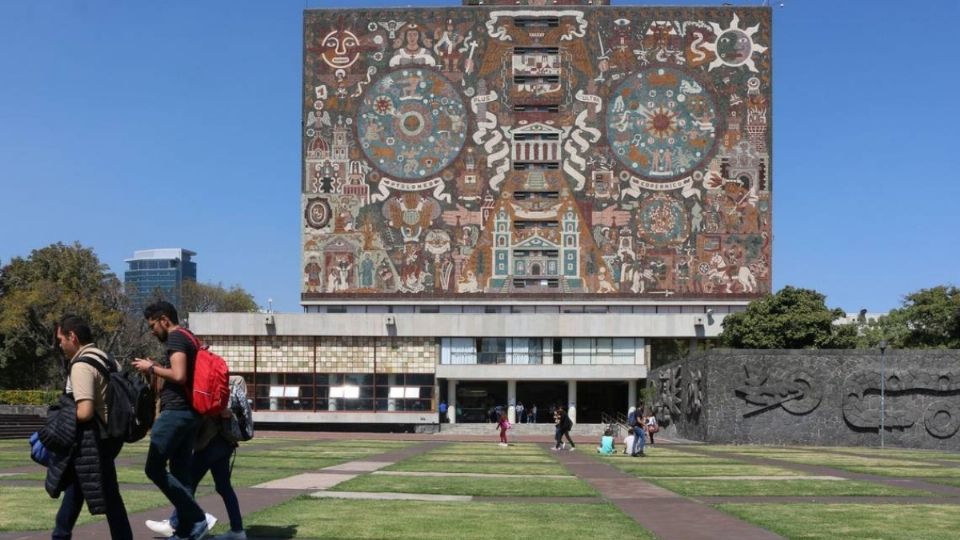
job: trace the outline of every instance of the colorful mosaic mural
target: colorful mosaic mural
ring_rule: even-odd
[[[571,5],[554,7],[502,6],[419,9],[307,10],[304,23],[303,242],[303,301],[343,298],[501,298],[523,296],[575,299],[600,295],[632,299],[753,297],[770,291],[771,230],[770,119],[771,79],[770,12],[768,8],[649,8]]]

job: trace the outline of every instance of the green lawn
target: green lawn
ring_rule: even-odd
[[[512,463],[508,461],[496,463],[446,462],[440,462],[413,457],[385,468],[384,470],[416,472],[441,472],[464,473],[493,474],[544,475],[570,475],[566,468],[558,463],[531,464],[523,463]]]
[[[597,492],[587,484],[575,478],[488,478],[466,477],[419,477],[376,475],[364,475],[337,485],[331,490],[341,491],[415,493],[449,495],[530,497],[548,496],[553,497],[571,497],[598,496]]]
[[[628,538],[632,540],[646,540],[655,538],[615,507],[607,504],[442,503],[403,501],[361,501],[299,498],[244,518],[250,536],[267,536],[287,538],[345,539],[438,540],[484,540],[495,539],[542,540],[593,538]]]
[[[777,481],[773,480],[694,480],[659,478],[649,478],[650,482],[681,495],[693,497],[728,496],[878,496],[936,496],[929,492],[858,481],[800,480]]]
[[[960,527],[960,513],[956,505],[917,505],[805,504],[726,504],[716,506],[722,510],[791,539],[816,540],[831,540],[839,538],[846,540],[896,540],[911,539],[934,540],[956,540]]]
[[[0,485],[0,531],[22,531],[52,529],[55,516],[61,501],[49,497],[42,487],[31,488],[23,487],[7,487]],[[158,507],[168,506],[169,502],[160,491],[127,491],[122,494],[128,514]],[[81,513],[77,524],[81,525],[103,519],[103,516],[91,516],[85,508]]]

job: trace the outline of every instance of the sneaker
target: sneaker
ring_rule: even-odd
[[[246,540],[247,538],[244,530],[239,531],[230,531],[227,533],[215,537],[215,540]]]
[[[209,513],[205,513],[205,517],[207,525],[208,530],[212,530],[218,521],[218,518]]]
[[[167,537],[174,536],[174,528],[170,525],[169,520],[153,521],[155,520],[146,520],[145,523],[146,527],[155,533]]]
[[[571,452],[576,450],[576,447],[574,446],[572,446],[567,450],[571,451]]]

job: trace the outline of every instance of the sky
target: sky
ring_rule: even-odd
[[[87,245],[120,277],[135,249],[182,247],[196,251],[199,281],[244,286],[260,305],[280,311],[300,312],[300,161],[302,9],[460,5],[458,1],[263,0],[134,2],[111,0],[1,0],[0,5],[0,265],[57,241]],[[788,0],[774,3],[773,45],[774,79],[772,184],[774,238],[773,285],[812,288],[826,295],[829,307],[880,312],[900,306],[905,293],[942,284],[960,285],[957,202],[960,197],[958,67],[954,23],[960,16],[960,0],[932,0],[927,2]],[[724,2],[699,1],[655,4],[719,5]],[[614,1],[614,5],[652,5],[647,3]],[[728,3],[756,7],[761,1]]]

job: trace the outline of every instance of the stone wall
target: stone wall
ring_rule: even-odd
[[[960,350],[888,350],[882,358],[879,350],[857,351],[818,350],[717,350],[698,354],[652,371],[647,383],[656,387],[657,395],[654,406],[661,423],[672,424],[680,437],[714,443],[747,444],[786,444],[880,446],[881,380],[884,375],[884,443],[888,446],[960,451]]]

